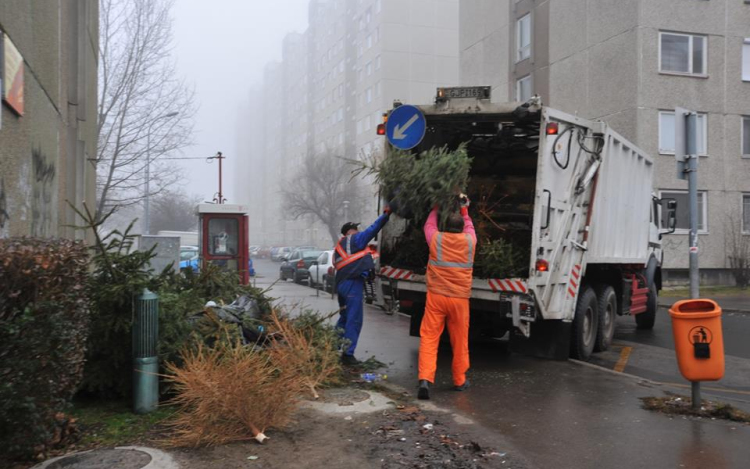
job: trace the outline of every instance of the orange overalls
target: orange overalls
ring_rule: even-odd
[[[434,384],[439,341],[446,322],[448,327],[453,354],[452,371],[454,385],[461,386],[466,380],[466,372],[469,368],[468,334],[469,330],[469,299],[471,292],[473,264],[476,242],[473,236],[473,225],[470,230],[460,233],[437,232],[432,235],[427,273],[427,296],[425,312],[420,328],[419,367],[419,380],[426,380]]]

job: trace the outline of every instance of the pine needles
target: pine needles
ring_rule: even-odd
[[[458,194],[464,191],[468,182],[471,159],[468,155],[465,144],[461,144],[454,152],[445,147],[432,148],[417,155],[409,152],[392,150],[383,161],[355,162],[359,167],[354,171],[355,175],[364,173],[375,176],[375,180],[380,186],[381,192],[390,203],[395,213],[403,218],[414,219],[415,223],[421,226],[433,206],[442,207],[441,214],[447,215],[450,211],[458,208]]]
[[[171,446],[209,446],[254,439],[262,443],[266,438],[265,431],[269,428],[280,428],[287,424],[303,392],[308,391],[317,399],[316,388],[334,378],[341,370],[337,351],[340,339],[333,329],[319,321],[308,321],[313,315],[307,315],[303,321],[289,319],[274,309],[270,318],[268,340],[263,346],[259,344],[244,345],[228,324],[218,323],[222,336],[209,347],[202,340],[185,347],[181,355],[181,365],[167,364],[167,380],[171,382],[176,396],[170,402],[180,408],[169,424],[173,434],[164,442]]]

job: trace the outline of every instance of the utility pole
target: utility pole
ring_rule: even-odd
[[[219,182],[218,193],[214,197],[213,202],[217,204],[222,204],[226,202],[226,200],[223,196],[222,191],[222,161],[227,158],[222,156],[222,152],[217,152],[217,155],[210,157],[206,159],[209,164],[215,159],[219,161]]]

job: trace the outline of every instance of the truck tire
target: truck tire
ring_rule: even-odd
[[[594,352],[600,352],[608,350],[613,340],[615,329],[615,322],[617,314],[617,300],[616,293],[613,287],[609,285],[598,285],[596,288],[598,317],[598,321],[597,334],[594,348]]]
[[[655,284],[650,284],[647,299],[647,308],[645,312],[635,315],[637,329],[644,330],[650,330],[654,327],[657,308],[658,308],[657,301],[658,296]]]
[[[579,293],[575,314],[571,329],[571,339],[570,354],[571,358],[585,361],[589,359],[595,345],[598,327],[598,307],[596,294],[592,288],[585,285]]]

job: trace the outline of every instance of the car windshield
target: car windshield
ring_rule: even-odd
[[[181,260],[189,260],[197,256],[197,251],[182,251],[180,255]]]
[[[303,251],[302,254],[303,259],[308,260],[315,260],[323,253],[320,251]]]

